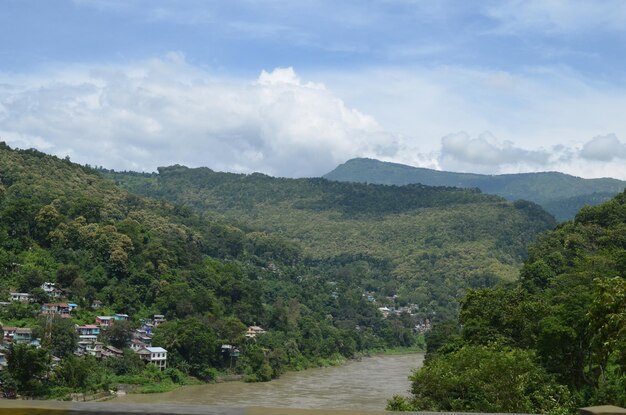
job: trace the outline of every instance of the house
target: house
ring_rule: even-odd
[[[143,348],[150,347],[152,346],[152,338],[151,331],[144,329],[137,329],[133,331],[133,337],[129,343],[129,347],[131,347],[135,352]]]
[[[245,335],[246,337],[253,338],[257,336],[265,333],[265,330],[259,326],[249,326]]]
[[[97,341],[87,345],[86,350],[87,353],[97,358],[101,358],[102,356],[102,352],[104,345],[102,342],[97,342]]]
[[[154,332],[155,326],[151,323],[145,323],[143,324],[142,325],[142,329],[140,330],[144,331],[147,336],[152,336],[153,330]]]
[[[150,347],[152,342],[152,336],[147,334],[142,334],[142,330],[137,329],[133,334],[133,339],[134,339],[138,340],[146,345],[146,347]]]
[[[49,282],[44,282],[41,286],[40,288],[49,295],[52,295],[55,289],[55,283]]]
[[[0,353],[0,370],[3,370],[7,365],[6,355],[4,353]]]
[[[105,328],[110,326],[113,320],[113,317],[109,316],[97,316],[96,319],[96,324],[100,326],[101,327]]]
[[[164,315],[154,315],[153,319],[153,323],[154,327],[157,327],[162,323],[166,321]]]
[[[98,359],[102,357],[102,352],[104,345],[102,342],[85,340],[78,341],[78,346],[77,351],[74,353],[79,356],[90,355],[96,357]]]
[[[16,302],[25,302],[23,303],[29,302],[31,298],[30,294],[26,293],[11,292],[10,294],[11,298],[11,301]]]
[[[145,328],[141,328],[139,329],[135,329],[133,333],[133,337],[136,338],[151,338],[152,337],[151,330],[146,330]]]
[[[392,311],[393,310],[387,307],[379,307],[378,310],[382,313],[385,318],[389,316],[389,315]]]
[[[118,321],[126,321],[130,320],[130,319],[129,315],[125,314],[117,314],[117,313],[113,315],[113,320]]]
[[[141,359],[149,363],[156,365],[160,370],[164,370],[167,366],[167,352],[164,348],[158,347],[147,347],[137,351]]]
[[[4,340],[7,341],[11,341],[13,338],[17,329],[18,328],[14,327],[6,326],[7,327],[3,327],[2,329],[4,333]]]
[[[233,357],[234,358],[238,358],[240,355],[240,350],[235,346],[228,344],[222,344],[221,347],[221,352],[224,357],[229,358]]]
[[[51,298],[57,299],[63,297],[65,293],[64,292],[64,291],[56,287],[56,284],[52,282],[44,282],[41,286],[40,288]]]
[[[42,306],[41,310],[41,314],[46,315],[59,315],[65,318],[70,317],[72,309],[67,303],[47,303]]]
[[[91,305],[92,308],[94,309],[98,309],[102,307],[102,302],[98,300],[94,300]]]
[[[105,346],[102,350],[101,355],[102,353],[102,357],[106,357],[119,358],[123,357],[123,351],[112,346]]]
[[[79,339],[86,341],[96,341],[98,336],[100,333],[100,328],[96,325],[90,325],[78,326],[77,324],[76,329],[79,335]]]
[[[32,329],[30,328],[16,328],[15,332],[12,339],[12,342],[16,344],[29,344],[33,341],[32,334]]]
[[[138,338],[134,338],[130,340],[129,346],[133,351],[137,352],[142,349],[146,348],[151,347],[151,338],[147,343]]]

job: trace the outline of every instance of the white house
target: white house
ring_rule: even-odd
[[[157,366],[160,370],[164,370],[167,366],[167,352],[164,348],[158,347],[146,347],[137,351],[141,359],[145,361],[153,364]]]
[[[257,336],[265,333],[265,331],[262,327],[258,326],[249,326],[246,332],[245,336],[249,338],[253,338]]]
[[[10,293],[11,297],[11,301],[18,302],[29,302],[30,300],[30,294],[26,293],[22,293],[12,292]]]

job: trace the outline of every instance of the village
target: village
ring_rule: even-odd
[[[92,324],[75,325],[75,329],[78,336],[77,348],[73,353],[77,356],[93,356],[97,359],[121,359],[124,355],[124,351],[119,348],[101,341],[105,332],[118,322],[131,322],[131,317],[127,314],[115,313],[111,315],[97,315]],[[126,346],[133,351],[147,364],[152,364],[161,371],[167,368],[168,352],[165,348],[153,344],[153,337],[154,331],[158,326],[166,321],[165,315],[156,314],[149,318],[143,318],[138,321],[138,327],[134,328]],[[10,344],[25,344],[37,348],[41,347],[41,338],[36,337],[32,327],[23,327],[3,326],[0,321],[0,329],[3,333],[0,344],[0,370],[4,369],[7,364],[6,356],[4,352]],[[63,302],[42,303],[39,315],[44,318],[51,319],[56,317],[70,320],[79,306],[75,303]],[[55,283],[45,282],[41,287],[48,297],[59,301],[64,300],[66,296],[64,290],[57,288]],[[13,302],[24,303],[32,303],[34,299],[30,293],[10,292],[10,301],[0,302],[0,307],[9,305]],[[225,344],[221,346],[222,354],[229,358],[238,358],[241,350],[235,345]],[[265,333],[264,328],[257,326],[249,326],[245,334],[245,338],[252,338]],[[103,307],[102,301],[94,300],[89,307],[95,312]],[[61,360],[57,357],[52,355],[53,365]]]
[[[403,306],[396,306],[395,304],[398,299],[398,295],[394,294],[395,295],[383,297],[383,300],[386,305],[381,306],[377,308],[384,318],[395,315],[395,316],[399,316],[403,314],[407,314],[412,317],[417,316],[419,309],[419,305],[411,303]],[[427,318],[422,320],[417,321],[413,327],[414,333],[424,334],[428,332],[432,329],[432,324],[430,319]],[[375,292],[367,291],[362,294],[362,295],[367,301],[374,304],[378,303],[375,296]]]

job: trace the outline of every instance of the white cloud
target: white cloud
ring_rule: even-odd
[[[622,159],[626,158],[626,143],[622,143],[615,134],[610,134],[603,136],[597,136],[584,144],[580,152],[580,156],[584,159],[594,161],[598,161],[607,162],[616,159]]]
[[[443,137],[441,141],[441,163],[444,168],[448,164],[455,165],[456,162],[490,168],[506,165],[515,165],[519,164],[532,165],[540,167],[546,166],[550,158],[550,153],[543,149],[537,150],[528,150],[517,147],[511,142],[498,140],[493,134],[486,132],[475,138],[471,138],[467,133],[462,132]]]
[[[214,78],[207,73],[188,64],[180,54],[171,54],[164,58],[127,66],[107,67],[74,67],[44,76],[22,78],[19,87],[0,89],[0,129],[3,139],[12,145],[38,147],[54,153],[65,152],[77,161],[123,169],[153,170],[158,166],[177,162],[196,166],[204,165],[221,170],[261,171],[272,174],[291,176],[321,175],[346,159],[361,154],[376,155],[381,149],[394,147],[394,137],[385,133],[372,117],[346,106],[340,98],[320,84],[302,82],[292,68],[279,68],[271,72],[263,71],[257,81],[248,82]],[[0,83],[12,83],[7,75]]]
[[[170,53],[164,57],[125,65],[69,66],[29,75],[0,74],[0,138],[17,147],[35,147],[83,163],[121,169],[153,171],[157,166],[177,163],[193,166],[207,166],[216,170],[248,172],[257,171],[275,175],[296,177],[322,175],[351,157],[370,157],[430,168],[487,173],[556,170],[585,177],[611,176],[626,179],[626,171],[622,166],[626,146],[616,137],[626,137],[626,129],[620,109],[626,106],[625,91],[594,85],[563,69],[534,69],[523,75],[449,67],[422,68],[409,71],[366,69],[348,74],[308,73],[305,81],[290,67],[261,72],[257,79],[244,80],[219,77],[187,62],[181,53]],[[608,129],[615,135],[596,137]]]

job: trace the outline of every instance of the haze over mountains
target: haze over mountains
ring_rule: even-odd
[[[350,159],[322,177],[330,180],[391,185],[404,185],[418,183],[431,186],[451,186],[463,188],[478,188],[485,193],[498,195],[512,201],[522,199],[537,203],[554,216],[559,221],[571,219],[584,205],[596,205],[610,199],[626,188],[626,182],[611,178],[585,179],[557,172],[523,173],[515,174],[487,175],[468,173],[459,173],[422,168],[365,158]]]

